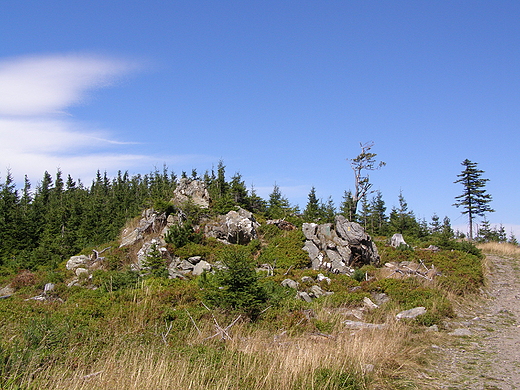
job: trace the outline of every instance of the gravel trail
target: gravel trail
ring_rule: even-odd
[[[431,384],[434,389],[502,390],[520,389],[520,263],[518,259],[487,255],[489,265],[488,284],[479,301],[469,305],[465,304],[457,309],[457,317],[446,324],[453,334],[451,343],[442,346],[432,345],[432,352],[437,355],[438,364],[430,370]]]

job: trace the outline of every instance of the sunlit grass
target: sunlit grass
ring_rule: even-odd
[[[508,243],[489,242],[487,243],[482,243],[477,245],[477,247],[487,254],[493,254],[501,256],[511,257],[516,258],[520,258],[520,246]]]

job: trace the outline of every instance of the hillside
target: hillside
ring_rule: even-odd
[[[140,217],[128,220],[117,240],[88,248],[55,266],[14,272],[5,268],[0,280],[1,344],[1,388],[92,389],[144,388],[243,389],[376,389],[421,388],[434,359],[430,345],[446,342],[459,300],[478,294],[485,280],[479,249],[436,234],[426,236],[415,248],[405,244],[391,246],[387,237],[370,238],[361,226],[337,215],[333,223],[310,223],[291,213],[287,218],[268,220],[264,214],[233,208],[224,215],[198,204],[206,198],[179,185],[171,201],[163,204],[163,210],[146,209]]]

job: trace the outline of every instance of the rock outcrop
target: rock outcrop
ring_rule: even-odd
[[[148,233],[159,232],[166,226],[167,221],[167,217],[165,213],[160,213],[152,209],[148,209],[143,212],[141,218],[138,223],[137,227],[128,227],[124,229],[121,235],[121,242],[120,247],[130,246],[133,245],[144,238],[144,235]]]
[[[173,197],[170,202],[177,206],[180,206],[184,203],[190,201],[194,204],[202,208],[209,208],[211,201],[209,193],[204,182],[205,181],[191,179],[187,178],[181,178],[177,186],[174,191]]]
[[[339,215],[335,219],[335,223],[320,224],[308,223],[303,224],[302,229],[306,239],[303,249],[309,253],[309,257],[311,261],[313,269],[326,269],[338,273],[349,273],[351,267],[358,267],[367,264],[379,265],[380,259],[376,246],[370,237],[358,223],[350,222],[344,217]]]
[[[203,231],[207,237],[213,237],[227,243],[234,244],[246,245],[252,240],[257,238],[256,228],[260,225],[256,221],[252,213],[244,209],[240,208],[236,211],[232,210],[225,215],[218,217],[216,221],[207,223]]]

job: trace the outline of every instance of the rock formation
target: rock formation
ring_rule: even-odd
[[[308,252],[312,265],[312,269],[325,269],[339,273],[346,273],[350,271],[350,267],[359,267],[366,264],[378,265],[381,260],[376,247],[370,237],[358,223],[350,222],[344,217],[339,215],[335,217],[335,224],[328,223],[326,224],[304,223],[302,229],[306,239],[303,249]]]
[[[238,211],[231,211],[226,214],[227,215],[219,216],[215,221],[207,223],[204,229],[204,232],[207,237],[213,237],[227,243],[234,244],[246,245],[252,240],[257,238],[256,228],[260,226],[256,221],[252,213],[239,207]]]
[[[184,203],[190,201],[194,204],[202,208],[209,208],[211,201],[209,193],[204,182],[205,181],[191,179],[187,178],[181,178],[177,186],[174,191],[173,197],[170,202],[177,206],[180,206]]]

